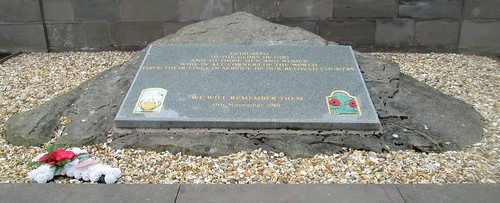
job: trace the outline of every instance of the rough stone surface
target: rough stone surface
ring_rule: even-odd
[[[36,145],[40,145],[50,140],[53,133],[58,127],[59,119],[63,114],[66,108],[72,104],[80,92],[79,88],[73,91],[57,97],[41,105],[37,108],[29,111],[14,115],[4,124],[5,138],[11,143],[17,145],[29,146]]]
[[[231,44],[250,45],[327,45],[328,42],[315,34],[307,32],[300,28],[292,28],[282,25],[274,24],[246,13],[239,12],[232,15],[218,18],[190,25],[183,28],[174,34],[158,40],[153,43],[178,44],[220,44],[227,45]]]
[[[87,81],[74,90],[74,94],[78,94],[78,99],[71,103],[68,109],[64,109],[63,115],[69,118],[72,122],[65,127],[64,132],[69,135],[58,138],[57,143],[63,146],[68,145],[72,146],[76,145],[79,146],[100,143],[106,141],[106,136],[110,133],[111,129],[114,124],[114,118],[137,71],[138,66],[135,64],[140,64],[145,54],[146,53],[141,51],[136,54],[129,62],[121,66],[110,69],[95,77]]]
[[[234,3],[234,11],[247,12],[265,19],[276,21],[277,21],[280,15],[280,5],[281,1],[279,0],[235,0]]]
[[[299,27],[312,33],[317,33],[317,29],[316,22],[312,21],[304,21],[286,20],[282,20],[278,22],[279,24],[291,27]]]
[[[407,139],[413,146],[412,148],[422,151],[441,151],[453,149],[459,149],[479,141],[482,136],[482,128],[481,115],[468,105],[464,105],[463,102],[446,95],[431,87],[409,76],[400,73],[400,81],[399,92],[391,99],[386,102],[387,106],[394,109],[399,110],[407,116],[405,117],[401,116],[397,119],[389,118],[384,119],[386,135],[398,134],[401,140]],[[443,105],[442,101],[446,101],[446,105]]]
[[[280,151],[292,157],[305,157],[320,153],[333,153],[345,150],[341,147],[371,150],[379,152],[383,151],[413,149],[426,152],[439,152],[449,150],[456,150],[479,141],[482,136],[481,116],[468,105],[442,93],[410,77],[400,73],[397,65],[359,53],[356,56],[371,96],[384,128],[383,132],[325,131],[265,130],[203,129],[114,129],[112,121],[125,94],[144,56],[144,51],[139,51],[130,61],[119,67],[112,68],[84,83],[71,92],[52,100],[37,108],[14,116],[5,123],[5,139],[14,144],[21,145],[40,145],[49,140],[52,132],[58,128],[58,117],[65,116],[73,121],[64,128],[65,136],[58,138],[56,144],[73,146],[104,142],[110,132],[113,139],[111,146],[119,148],[140,148],[160,151],[168,150],[173,153],[182,152],[188,154],[218,156],[245,150],[260,148],[272,151]],[[217,44],[249,44],[324,45],[335,44],[303,30],[270,23],[245,13],[237,13],[232,15],[198,23],[185,27],[178,32],[155,42],[175,44],[192,43]],[[441,104],[446,100],[446,105]]]
[[[192,24],[192,22],[165,22],[164,31],[165,35],[169,35],[174,33],[176,32],[182,28],[190,24]]]

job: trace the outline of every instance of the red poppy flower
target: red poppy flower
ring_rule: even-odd
[[[330,100],[329,99],[329,103],[334,106],[339,106],[340,105],[340,101],[337,99],[334,98]]]
[[[50,159],[55,160],[56,160],[56,158],[60,157],[60,154],[64,151],[66,150],[63,149],[58,149],[49,154],[50,155]]]
[[[349,102],[349,106],[352,107],[356,107],[357,105],[357,104],[355,100],[352,100]]]
[[[46,162],[48,160],[47,155],[43,155],[45,156],[40,157],[39,162]]]
[[[60,162],[58,161],[63,161],[67,159],[71,159],[70,160],[76,157],[77,156],[73,153],[75,152],[70,151],[66,151],[62,153],[61,153],[59,157],[56,160],[56,161]]]
[[[51,159],[52,159],[58,162],[63,161],[67,159],[72,159],[76,157],[76,155],[71,151],[67,151],[63,149],[58,149],[56,150],[50,154]]]
[[[50,161],[46,163],[49,165],[55,165],[56,163],[56,161]]]

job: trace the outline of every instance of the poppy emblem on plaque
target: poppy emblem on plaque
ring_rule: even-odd
[[[333,91],[330,95],[326,97],[326,101],[328,108],[329,114],[332,116],[361,116],[361,111],[358,102],[357,97],[353,96],[351,96],[348,92],[341,90],[335,90],[337,91]]]
[[[167,89],[159,88],[147,88],[149,89],[144,89],[142,90],[140,95],[134,108],[133,113],[160,113],[162,109],[164,101],[167,95],[168,90]]]

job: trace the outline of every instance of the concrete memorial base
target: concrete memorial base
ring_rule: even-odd
[[[123,100],[146,54],[147,48],[139,52],[129,61],[121,66],[112,68],[89,80],[74,90],[31,110],[11,117],[4,125],[4,137],[8,142],[18,145],[40,145],[48,141],[55,130],[59,128],[59,118],[65,116],[72,120],[62,131],[68,135],[58,138],[56,144],[60,146],[77,146],[104,143],[109,136],[113,138],[111,146],[117,148],[139,148],[158,151],[167,150],[173,153],[182,152],[186,154],[217,156],[259,148],[277,152],[282,152],[293,157],[313,156],[318,153],[333,153],[341,151],[346,147],[380,152],[385,151],[412,149],[425,152],[441,152],[449,150],[458,150],[480,141],[483,129],[480,114],[467,104],[444,94],[400,72],[397,65],[386,61],[372,58],[365,54],[354,52],[355,56],[383,129],[381,132],[363,133],[351,130],[323,131],[297,131],[293,129],[272,131],[266,131],[238,129],[127,129],[114,127],[114,119]],[[153,43],[160,44],[280,45],[317,45],[322,46],[337,45],[302,29],[283,26],[271,23],[246,13],[236,13],[231,15],[197,23],[188,26],[175,33]],[[77,122],[84,119],[88,122]]]

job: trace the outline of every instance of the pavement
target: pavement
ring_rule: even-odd
[[[300,184],[296,185],[262,184],[232,185],[198,184],[176,184],[172,185],[162,184],[112,184],[108,185],[102,184],[34,184],[17,184],[5,183],[0,185],[0,202],[73,202],[77,203],[82,202],[88,203],[101,202],[160,202],[170,203],[215,202],[219,203],[230,202],[246,203],[275,202],[305,202],[309,203],[332,202],[416,202],[420,203],[425,202],[496,202],[500,202],[500,191],[497,184],[447,184],[443,185],[429,184]]]

